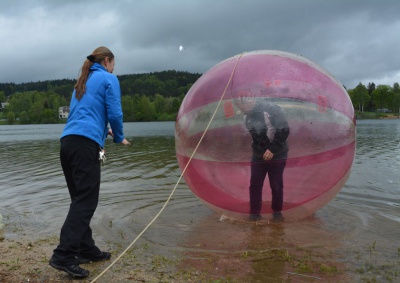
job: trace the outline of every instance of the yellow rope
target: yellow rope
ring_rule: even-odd
[[[96,277],[89,283],[94,283],[103,275],[123,256],[136,242],[144,233],[155,221],[161,214],[169,202],[173,195],[184,174],[192,159],[204,137],[213,120],[222,101],[224,97],[228,87],[231,82],[237,66],[239,61],[243,54],[242,52],[237,60],[228,82],[213,114],[199,141],[189,159],[180,176],[178,180],[166,201],[160,210],[156,215],[142,231],[137,236],[132,242],[113,262]]]

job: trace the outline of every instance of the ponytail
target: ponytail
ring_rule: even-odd
[[[114,56],[112,52],[107,48],[102,46],[95,49],[91,55],[87,56],[87,58],[84,62],[81,69],[80,75],[74,87],[75,91],[75,97],[79,100],[82,98],[86,91],[86,83],[88,79],[90,71],[90,69],[94,63],[98,63],[101,64],[107,56],[110,60],[114,60]]]

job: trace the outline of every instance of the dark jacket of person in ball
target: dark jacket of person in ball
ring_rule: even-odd
[[[275,155],[271,160],[286,159],[289,148],[288,149],[287,139],[290,131],[287,120],[279,106],[268,102],[258,102],[250,112],[246,113],[245,118],[245,125],[252,137],[253,160],[262,160],[264,152],[268,149]]]

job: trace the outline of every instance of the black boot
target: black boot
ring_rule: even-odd
[[[88,276],[90,272],[88,270],[81,268],[78,264],[74,265],[66,265],[60,264],[52,260],[50,260],[49,263],[49,265],[58,270],[60,270],[65,272],[74,277],[84,278]]]

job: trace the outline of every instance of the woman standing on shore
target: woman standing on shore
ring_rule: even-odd
[[[121,104],[121,96],[119,83],[117,77],[112,74],[115,62],[113,53],[107,47],[99,47],[90,54],[83,64],[80,76],[76,84],[72,95],[68,120],[61,137],[60,158],[71,200],[69,211],[60,233],[60,243],[54,251],[49,263],[52,267],[65,272],[75,277],[85,277],[89,276],[89,271],[81,268],[79,264],[110,259],[111,254],[100,250],[95,244],[90,226],[90,222],[98,204],[100,185],[100,164],[106,137],[111,134],[115,143],[127,145],[131,144],[124,138],[123,129],[123,116]],[[111,129],[107,128],[110,123]]]

